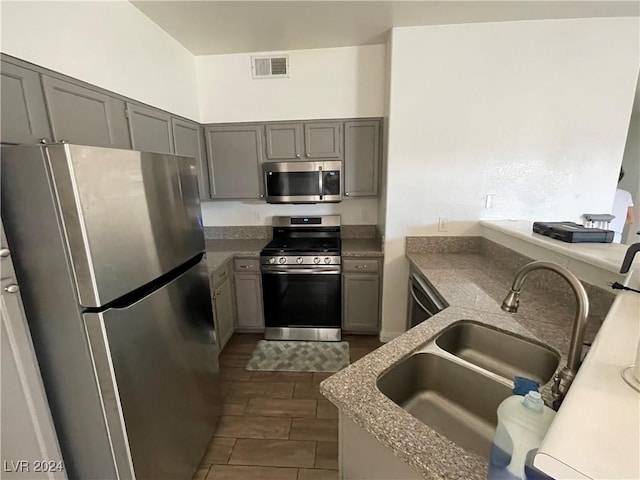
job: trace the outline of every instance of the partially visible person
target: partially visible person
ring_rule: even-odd
[[[628,191],[618,188],[615,193],[612,211],[612,213],[615,217],[610,223],[609,228],[615,232],[613,242],[616,243],[621,243],[624,226],[634,222],[634,218],[633,201],[632,196]],[[624,170],[621,167],[618,183],[622,180],[625,174]]]

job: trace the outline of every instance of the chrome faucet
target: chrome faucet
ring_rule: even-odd
[[[511,313],[516,313],[519,305],[519,298],[524,280],[533,271],[542,269],[553,271],[563,277],[569,284],[576,297],[577,305],[573,326],[567,364],[561,371],[555,374],[552,390],[555,409],[559,407],[575,377],[581,361],[582,349],[589,308],[589,300],[585,289],[577,277],[566,268],[556,263],[544,261],[534,261],[522,267],[517,273],[513,281],[510,292],[508,293],[501,306],[502,310]]]
[[[626,254],[624,258],[620,273],[628,273],[630,269],[635,256],[640,250],[640,243],[634,243],[629,246],[627,250]]]

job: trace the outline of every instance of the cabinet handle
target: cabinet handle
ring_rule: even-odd
[[[264,196],[265,195],[261,194],[260,193],[259,198],[264,198]]]
[[[296,154],[296,158],[300,158],[302,156],[300,154]]]
[[[252,269],[253,267],[253,265],[240,265],[240,268],[245,269]]]
[[[345,196],[349,196],[349,193],[347,192],[346,191]]]
[[[8,293],[9,293],[13,294],[18,292],[19,290],[19,286],[16,284],[11,284],[4,288],[4,290]]]
[[[40,144],[41,144],[45,145],[49,143],[48,139],[44,138],[41,138],[38,142]]]
[[[309,154],[307,153],[304,155],[308,158],[309,158]]]
[[[10,256],[10,250],[7,248],[1,248],[0,251],[0,257],[5,258]]]
[[[354,268],[359,269],[366,269],[367,267],[367,265],[356,265],[356,267]]]

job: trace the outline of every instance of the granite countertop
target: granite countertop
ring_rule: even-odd
[[[523,290],[520,312],[514,316],[500,311],[500,304],[510,285],[512,276],[494,265],[480,254],[423,254],[407,253],[408,261],[423,274],[449,304],[448,308],[327,379],[320,386],[320,391],[345,414],[426,478],[448,478],[485,479],[487,460],[460,447],[422,423],[383,395],[376,387],[377,377],[393,364],[429,340],[452,323],[465,319],[473,320],[527,337],[543,341],[560,351],[563,356],[562,365],[567,352],[573,317],[572,306],[550,297],[549,293]]]
[[[381,242],[379,238],[342,238],[342,257],[383,257]]]
[[[207,263],[210,271],[215,270],[221,266],[228,260],[234,256],[258,257],[262,249],[269,241],[269,239],[235,239],[231,240],[221,239],[205,239],[205,248],[207,255]]]
[[[258,257],[261,251],[271,239],[205,239],[208,266],[210,270],[214,270],[220,267],[229,259],[234,256]],[[347,238],[342,240],[342,256],[349,257],[383,257],[381,244],[379,239],[371,238]]]

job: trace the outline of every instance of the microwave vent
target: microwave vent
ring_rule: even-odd
[[[289,59],[288,55],[279,55],[277,56],[252,56],[252,76],[254,79],[273,78],[285,78],[289,77]]]

